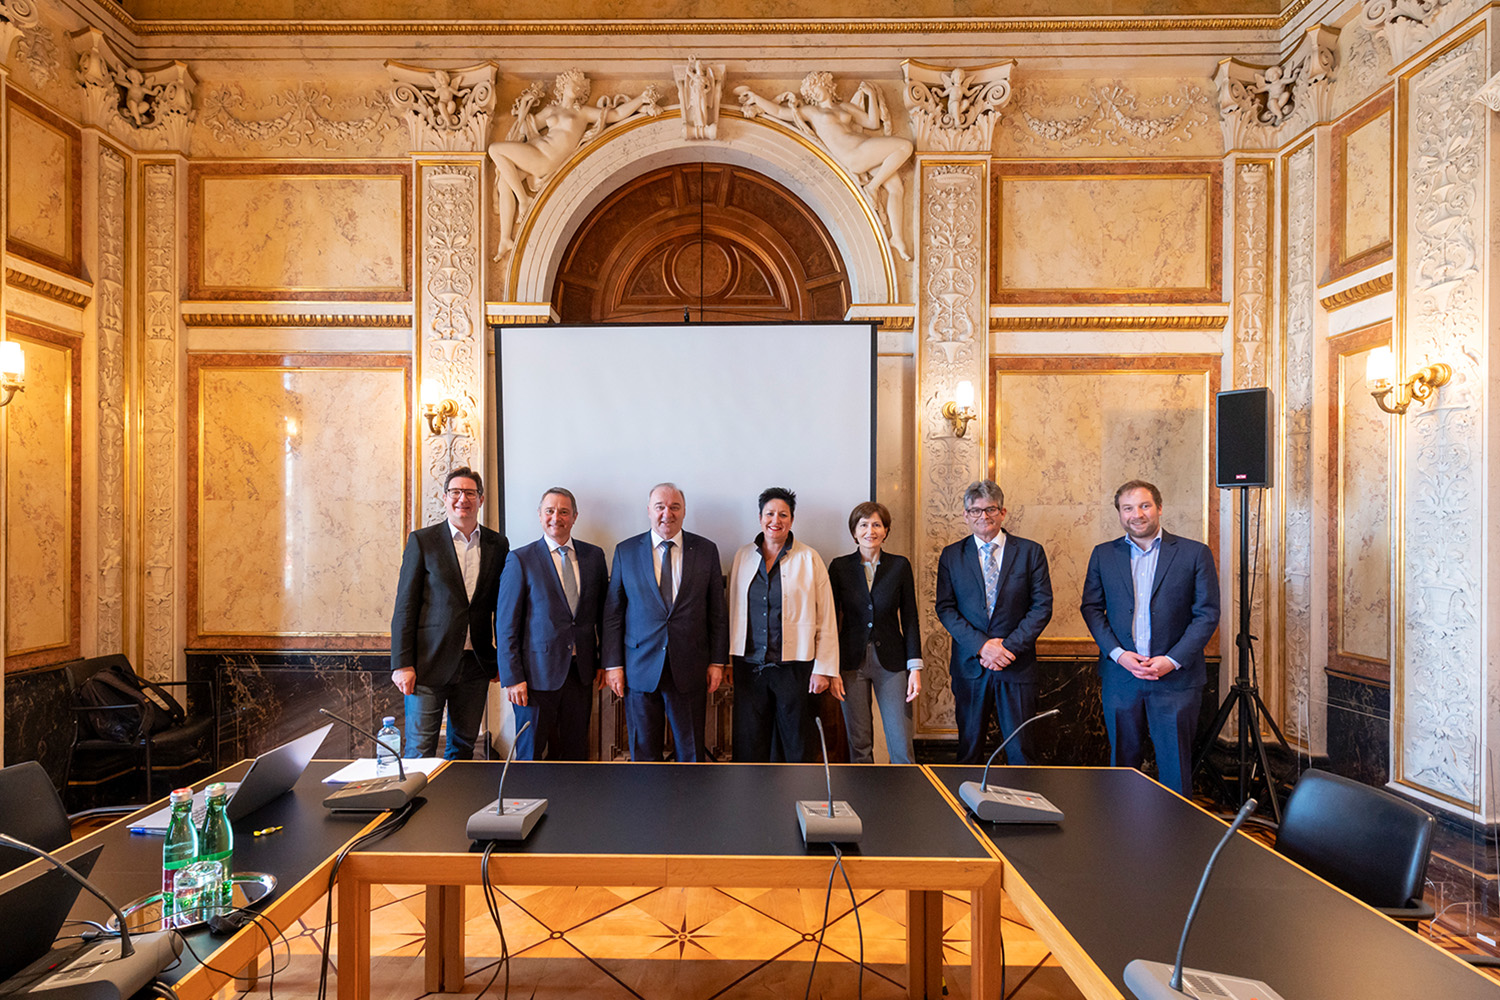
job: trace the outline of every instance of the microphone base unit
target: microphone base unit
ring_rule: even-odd
[[[992,785],[985,787],[978,782],[970,781],[960,784],[960,796],[965,805],[981,820],[997,823],[1022,824],[1054,824],[1063,822],[1064,814],[1046,798],[1037,793]]]
[[[1241,1000],[1285,1000],[1282,996],[1264,982],[1192,969],[1183,969],[1183,990],[1175,990],[1170,985],[1174,969],[1171,964],[1135,959],[1128,963],[1124,972],[1125,982],[1138,1000]]]
[[[847,801],[839,800],[832,803],[832,816],[829,815],[829,802],[825,800],[799,800],[795,803],[798,822],[805,843],[857,843],[862,837],[862,824],[858,815]]]
[[[470,816],[466,828],[466,835],[475,842],[495,841],[521,841],[526,839],[545,813],[548,803],[546,798],[505,799],[505,812],[498,812],[500,800],[496,800]]]
[[[60,966],[56,965],[60,952],[55,949],[0,985],[0,996],[37,998],[41,1000],[127,1000],[142,989],[164,970],[175,963],[183,950],[183,939],[175,930],[131,935],[134,952],[130,957],[120,958],[121,943],[118,938],[103,939],[79,951]]]
[[[405,806],[424,789],[427,783],[427,775],[418,771],[409,771],[405,777],[389,776],[367,780],[350,782],[323,800],[324,808],[336,811],[363,812],[396,810]]]

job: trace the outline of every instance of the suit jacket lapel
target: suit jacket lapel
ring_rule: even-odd
[[[1160,587],[1177,552],[1177,538],[1163,531],[1152,586],[1152,592],[1153,598]]]
[[[889,557],[883,557],[876,566],[873,577],[866,589],[872,594],[887,576],[890,563]],[[858,574],[861,581],[866,580],[863,568],[863,560],[859,553],[856,549],[856,566],[859,572]]]
[[[1127,536],[1121,536],[1110,549],[1114,561],[1113,572],[1117,574],[1125,593],[1130,613],[1133,618],[1134,612],[1134,581],[1131,569],[1131,560],[1129,548],[1131,544]]]
[[[643,559],[644,584],[653,592],[656,603],[665,615],[670,615],[670,610],[662,599],[655,565],[659,556],[653,545],[653,537],[649,532],[641,537],[641,551]],[[683,578],[687,578],[687,564],[688,552],[683,542],[682,532],[672,541],[683,546]],[[677,595],[674,592],[674,602]]]
[[[448,576],[450,585],[456,585],[458,592],[466,594],[461,565],[456,550],[451,524],[445,520],[441,524],[439,552],[437,557],[440,570]]]
[[[542,538],[533,543],[533,552],[540,564],[539,569],[548,581],[545,585],[551,592],[551,596],[558,602],[558,606],[567,607],[566,595],[563,590],[557,567],[552,558],[551,548],[546,539]],[[578,550],[576,544],[570,540],[569,544],[577,561]],[[581,571],[581,563],[578,564]],[[576,577],[581,576],[581,572]]]

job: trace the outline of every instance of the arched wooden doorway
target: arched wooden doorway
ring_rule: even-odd
[[[576,233],[563,256],[553,292],[553,305],[563,322],[682,322],[686,308],[695,322],[843,320],[850,305],[850,284],[844,262],[830,234],[806,205],[782,185],[754,171],[725,164],[677,164],[632,179],[593,210]]]

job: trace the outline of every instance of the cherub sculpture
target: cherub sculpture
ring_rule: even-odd
[[[153,123],[153,114],[150,99],[159,96],[164,88],[160,85],[148,85],[141,71],[132,67],[128,67],[114,75],[114,81],[122,93],[121,100],[121,113],[137,127],[147,127]]]
[[[601,98],[596,107],[585,107],[591,90],[589,80],[580,70],[572,69],[556,76],[553,87],[554,101],[538,112],[531,111],[544,95],[541,83],[532,84],[516,101],[511,112],[517,118],[505,140],[491,143],[487,151],[497,170],[496,195],[500,239],[494,259],[499,262],[515,248],[515,224],[547,179],[584,143],[608,126],[638,114],[658,115],[660,94],[655,86],[648,86],[638,97]]]
[[[883,99],[876,87],[861,81],[850,101],[840,101],[831,72],[813,71],[801,83],[801,98],[785,92],[772,101],[741,85],[734,90],[748,117],[763,113],[794,124],[804,133],[815,137],[843,168],[859,179],[872,203],[885,210],[891,247],[905,260],[911,260],[904,237],[905,201],[904,183],[898,172],[914,153],[912,141],[891,135],[891,122]]]

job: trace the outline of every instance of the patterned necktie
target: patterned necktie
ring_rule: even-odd
[[[569,557],[569,546],[564,545],[558,548],[558,552],[561,558],[561,568],[560,575],[563,590],[571,613],[576,613],[578,604],[579,594],[576,578]]]
[[[997,546],[993,542],[982,544],[983,554],[983,573],[986,595],[987,614],[993,615],[998,589],[999,569],[996,553]]]
[[[659,580],[659,590],[665,606],[669,611],[673,603],[673,580],[671,556],[673,542],[669,540],[661,542],[660,549],[661,554]]]

